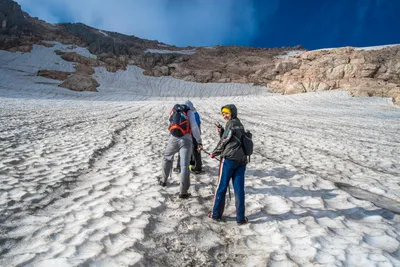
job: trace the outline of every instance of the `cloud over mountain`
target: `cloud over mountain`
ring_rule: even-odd
[[[199,0],[185,1],[157,0],[153,1],[141,0],[134,1],[124,0],[99,2],[95,0],[80,1],[76,0],[60,0],[56,1],[40,0],[34,2],[27,0],[18,0],[23,9],[32,15],[51,23],[66,22],[80,22],[101,29],[137,36],[142,38],[161,41],[179,46],[186,46],[190,45],[203,46],[227,43],[243,43],[243,40],[250,40],[256,31],[256,22],[253,18],[255,10],[253,5],[244,0],[204,1]]]

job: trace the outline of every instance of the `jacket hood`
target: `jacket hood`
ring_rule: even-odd
[[[221,112],[223,108],[227,108],[231,110],[231,114],[232,118],[233,119],[237,118],[237,109],[235,105],[233,104],[230,104],[226,105],[222,107],[221,108]]]
[[[186,100],[184,104],[189,107],[190,110],[194,110],[194,106],[192,102],[189,100],[187,100],[187,102]]]

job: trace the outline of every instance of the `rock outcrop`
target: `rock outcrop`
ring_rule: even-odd
[[[80,64],[75,67],[76,71],[76,73],[81,73],[89,75],[91,75],[95,73],[95,70],[91,67],[87,65],[83,64]]]
[[[251,48],[232,46],[217,46],[209,48],[197,48],[193,54],[179,54],[185,51],[171,51],[171,53],[147,53],[137,58],[136,62],[142,68],[146,70],[144,74],[155,76],[163,76],[170,75],[176,78],[188,81],[201,82],[234,82],[243,83],[266,84],[273,75],[274,62],[273,58],[288,50],[288,48],[275,48],[269,49]],[[302,49],[301,47],[289,48],[292,49]]]
[[[97,89],[96,89],[99,85],[97,81],[95,79],[88,75],[83,73],[76,73],[67,77],[67,79],[61,84],[58,86],[61,87],[66,88],[75,91],[82,91],[97,92]]]
[[[179,79],[198,82],[226,82],[249,83],[268,86],[278,92],[285,94],[290,94],[341,89],[349,91],[355,96],[370,96],[391,97],[396,104],[400,104],[400,45],[373,50],[365,50],[348,47],[328,50],[306,51],[300,47],[290,48],[296,52],[293,56],[285,55],[289,48],[273,49],[259,49],[231,47],[200,48],[192,55],[147,53],[138,59],[139,66],[145,69],[145,74],[158,77],[169,75]]]
[[[66,61],[72,62],[76,62],[82,64],[93,67],[96,67],[102,65],[102,64],[99,60],[86,57],[76,53],[77,52],[63,52],[59,50],[56,50],[55,52],[56,54],[62,56],[60,57]]]
[[[349,91],[355,96],[372,96],[391,97],[395,103],[400,103],[400,46],[396,46],[373,50],[361,50],[348,47],[338,49],[314,51],[310,51],[294,57],[280,60],[275,63],[275,69],[279,73],[268,85],[280,92],[287,94],[329,90],[336,89],[343,89]],[[284,71],[280,70],[282,64],[288,66]]]
[[[58,80],[63,81],[71,74],[72,74],[71,72],[67,72],[54,70],[40,70],[37,72],[37,76],[41,76],[47,78],[54,79]]]

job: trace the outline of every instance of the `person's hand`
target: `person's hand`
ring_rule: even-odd
[[[221,132],[222,126],[218,121],[215,121],[214,124],[217,128],[217,131],[220,132]]]
[[[210,156],[210,158],[214,158],[216,156],[212,153],[208,156]]]
[[[197,150],[201,151],[202,149],[203,151],[203,145],[202,144],[198,144]]]
[[[219,121],[215,121],[214,124],[216,127],[221,128],[222,126]]]

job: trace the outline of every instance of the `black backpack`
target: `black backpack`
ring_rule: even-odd
[[[191,132],[188,114],[189,107],[185,105],[176,104],[173,108],[170,113],[169,119],[170,123],[169,130],[172,135],[176,137],[181,137],[186,134]]]
[[[250,160],[250,155],[252,155],[253,151],[253,147],[252,134],[251,132],[247,130],[243,130],[241,140],[242,145],[244,152],[246,156],[249,156],[249,162]]]

